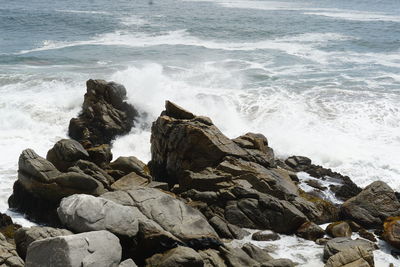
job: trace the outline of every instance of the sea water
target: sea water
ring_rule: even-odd
[[[85,91],[85,81],[90,78],[111,80],[124,84],[128,92],[128,100],[142,113],[130,134],[119,138],[113,144],[114,158],[123,155],[134,155],[146,162],[150,159],[150,125],[161,112],[166,99],[173,101],[196,114],[209,116],[228,137],[236,137],[247,132],[259,132],[267,137],[277,156],[301,155],[309,157],[316,163],[350,176],[361,188],[376,180],[384,181],[400,192],[400,0],[292,0],[284,1],[220,0],[130,0],[52,1],[48,0],[16,1],[0,0],[0,212],[7,212],[7,199],[12,192],[12,186],[16,178],[18,156],[24,148],[32,148],[43,157],[57,140],[66,137],[69,120],[79,113]],[[12,212],[12,215],[18,222],[28,223]]]

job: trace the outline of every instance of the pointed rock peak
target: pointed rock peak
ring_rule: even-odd
[[[195,118],[195,115],[194,114],[171,102],[167,100],[166,99],[165,106],[165,115],[169,116],[176,119],[191,119]]]

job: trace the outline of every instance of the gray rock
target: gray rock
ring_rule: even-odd
[[[289,259],[274,259],[272,260],[271,260],[262,264],[261,267],[293,267],[297,265],[292,261]]]
[[[381,227],[384,220],[388,217],[400,215],[400,203],[396,197],[395,192],[385,183],[381,181],[377,181],[372,183],[356,196],[346,201],[342,206],[342,211],[345,216],[366,227]]]
[[[376,247],[374,243],[361,239],[359,239],[353,240],[347,237],[340,237],[329,240],[324,247],[324,251],[323,258],[326,262],[329,258],[337,253],[358,247],[360,247],[370,252],[376,249]]]
[[[373,252],[365,249],[362,247],[356,246],[358,247],[351,248],[347,250],[342,251],[330,257],[326,263],[325,267],[374,267],[374,259]]]
[[[27,249],[31,243],[37,240],[41,240],[46,238],[53,237],[69,235],[74,234],[70,231],[65,229],[61,229],[49,227],[32,226],[34,227],[25,227],[18,229],[15,233],[14,238],[18,254],[25,260]]]
[[[250,243],[247,243],[243,245],[242,250],[246,252],[250,257],[260,263],[262,263],[273,260],[273,258],[269,255],[267,251],[260,248]]]
[[[321,238],[325,235],[325,231],[319,226],[312,222],[306,222],[300,226],[296,231],[296,235],[305,239],[315,241],[320,238]]]
[[[260,263],[254,259],[251,258],[245,251],[240,248],[235,248],[231,246],[227,245],[223,246],[225,247],[220,247],[219,250],[221,254],[221,256],[225,261],[226,265],[230,267],[236,267],[240,266],[257,267],[261,264]]]
[[[223,219],[218,216],[213,216],[209,221],[209,222],[217,232],[218,233],[220,237],[224,238],[233,239],[242,239],[249,233],[245,230],[235,225],[231,224],[227,222]]]
[[[23,175],[29,177],[31,177],[36,180],[43,183],[51,183],[60,173],[52,163],[41,157],[37,154],[31,149],[25,149],[21,154],[19,158],[19,163],[18,161],[19,170],[18,168],[19,175]]]
[[[219,242],[218,236],[214,230],[207,221],[205,217],[197,210],[187,205],[181,201],[157,189],[142,187],[138,187],[134,189],[126,191],[121,191],[109,192],[103,195],[102,198],[106,198],[126,206],[136,207],[147,219],[155,223],[160,227],[182,241],[191,243],[193,246],[197,246],[193,242],[209,240],[211,242]]]
[[[136,208],[128,207],[118,204],[112,201],[101,198],[94,197],[89,195],[79,194],[81,195],[73,195],[62,200],[57,211],[60,219],[67,227],[77,232],[83,232],[101,230],[107,230],[115,234],[123,235],[131,237],[136,236],[138,229],[138,217],[140,213]]]
[[[351,237],[352,233],[351,227],[350,226],[347,222],[341,221],[337,222],[335,222],[328,225],[326,229],[326,231],[330,236],[335,237]]]
[[[145,186],[149,184],[149,179],[139,175],[134,172],[132,172],[128,174],[119,179],[114,183],[110,187],[114,190],[126,190],[133,189],[136,187],[141,186]]]
[[[26,259],[26,267],[35,267],[39,266],[44,267],[77,267],[81,266],[102,267],[115,267],[119,265],[121,258],[122,249],[118,237],[107,231],[94,231],[80,234],[43,239],[34,242],[29,246]]]
[[[118,267],[137,267],[137,266],[133,260],[132,259],[128,259],[120,263]]]
[[[119,157],[114,161],[110,164],[110,168],[121,172],[122,176],[127,175],[133,172],[143,177],[148,178],[150,177],[147,168],[146,164],[141,161],[137,158],[133,156],[128,156],[130,157]]]
[[[22,259],[18,256],[16,249],[14,245],[10,243],[8,243],[4,235],[0,233],[0,266],[9,267],[23,267],[24,263]]]
[[[76,161],[80,159],[87,159],[89,156],[88,152],[86,151],[80,143],[74,140],[70,139],[60,139],[53,147],[53,148],[48,151],[46,158],[49,161],[54,164],[57,169],[64,172],[70,167],[73,166]]]
[[[179,246],[175,248],[168,251],[163,254],[156,254],[146,260],[146,266],[149,267],[203,267],[204,265],[201,255],[191,248]]]
[[[74,165],[74,167],[70,168],[69,171],[80,172],[90,176],[100,182],[106,187],[108,187],[113,183],[115,182],[113,177],[112,177],[105,171],[93,163],[85,160],[78,160]]]
[[[255,232],[252,236],[252,240],[259,241],[270,241],[279,240],[280,238],[280,237],[277,233],[271,232],[261,231],[257,231],[259,232]]]
[[[221,258],[220,253],[219,251],[211,249],[206,249],[208,250],[202,250],[198,251],[198,252],[202,258],[204,263],[204,267],[226,267],[226,265],[223,259]]]

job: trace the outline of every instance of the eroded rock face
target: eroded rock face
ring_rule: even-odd
[[[200,254],[191,248],[179,246],[163,254],[156,254],[146,260],[146,266],[149,267],[203,267],[204,263]]]
[[[371,251],[359,246],[352,248],[342,251],[330,257],[326,263],[325,267],[353,267],[351,266],[358,267],[374,267],[374,257],[372,251]]]
[[[352,235],[352,231],[350,226],[347,222],[341,221],[337,222],[335,222],[328,225],[326,229],[326,231],[330,236],[335,237],[349,237]]]
[[[361,193],[342,204],[342,212],[344,216],[366,227],[370,227],[381,228],[385,219],[392,216],[400,216],[400,203],[397,199],[394,191],[385,183],[381,181],[376,181],[367,186]]]
[[[27,250],[30,244],[35,241],[53,237],[70,235],[74,234],[70,231],[65,229],[60,229],[49,227],[42,227],[34,226],[32,227],[24,227],[17,230],[14,237],[18,254],[25,260]]]
[[[60,171],[66,172],[68,168],[73,166],[75,162],[81,159],[87,159],[89,156],[88,152],[86,151],[80,143],[74,140],[70,139],[62,139],[55,144],[48,152],[46,158],[49,161]]]
[[[296,231],[296,235],[305,239],[315,241],[320,238],[321,238],[325,235],[325,231],[319,226],[312,222],[304,222]]]
[[[86,148],[104,144],[109,144],[116,136],[128,133],[134,124],[134,119],[137,115],[137,111],[129,104],[125,101],[126,97],[126,90],[124,86],[113,82],[107,82],[103,80],[89,80],[86,82],[87,90],[82,107],[82,110],[78,117],[71,119],[69,126],[69,133],[70,137],[82,143]]]
[[[94,231],[80,234],[48,238],[36,241],[31,244],[28,249],[25,265],[27,267],[34,267],[38,266],[49,267],[82,266],[116,267],[120,264],[122,249],[119,240],[115,235],[107,231]]]
[[[340,252],[342,252],[347,251],[351,249],[355,249],[358,247],[360,247],[369,252],[371,252],[376,249],[376,247],[374,243],[365,240],[359,239],[353,240],[347,237],[339,237],[328,241],[325,246],[324,249],[323,259],[326,261],[332,256]]]
[[[0,233],[0,266],[11,267],[23,267],[24,263],[22,259],[18,256],[15,246],[7,241],[4,235]]]
[[[390,244],[394,247],[398,249],[400,248],[400,217],[388,217],[384,223],[384,227],[383,238]]]

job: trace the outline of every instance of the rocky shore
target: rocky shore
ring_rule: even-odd
[[[378,239],[390,244],[394,256],[400,248],[400,208],[399,195],[383,182],[377,180],[362,190],[348,177],[312,163],[311,159],[300,156],[292,156],[286,159],[277,159],[264,134],[248,133],[230,140],[215,126],[210,118],[196,115],[169,101],[165,105],[165,109],[153,124],[151,131],[151,161],[146,164],[134,156],[120,157],[113,161],[111,142],[119,135],[127,134],[135,125],[134,121],[139,115],[138,111],[126,101],[126,91],[123,85],[99,80],[88,80],[81,113],[76,118],[72,118],[69,125],[69,139],[59,140],[48,152],[45,158],[28,148],[20,153],[18,175],[8,205],[41,225],[28,228],[17,225],[6,215],[0,215],[0,266],[125,266],[149,266],[170,267],[174,266],[240,267],[244,266],[265,267],[291,267],[299,264],[289,259],[271,257],[271,250],[248,243],[238,246],[231,240],[240,240],[252,233],[252,240],[259,241],[279,239],[279,234],[292,235],[312,241],[321,246],[323,264],[328,267],[374,266],[374,251],[380,249]],[[361,238],[353,239],[355,232]],[[328,224],[325,230],[321,224]]]

